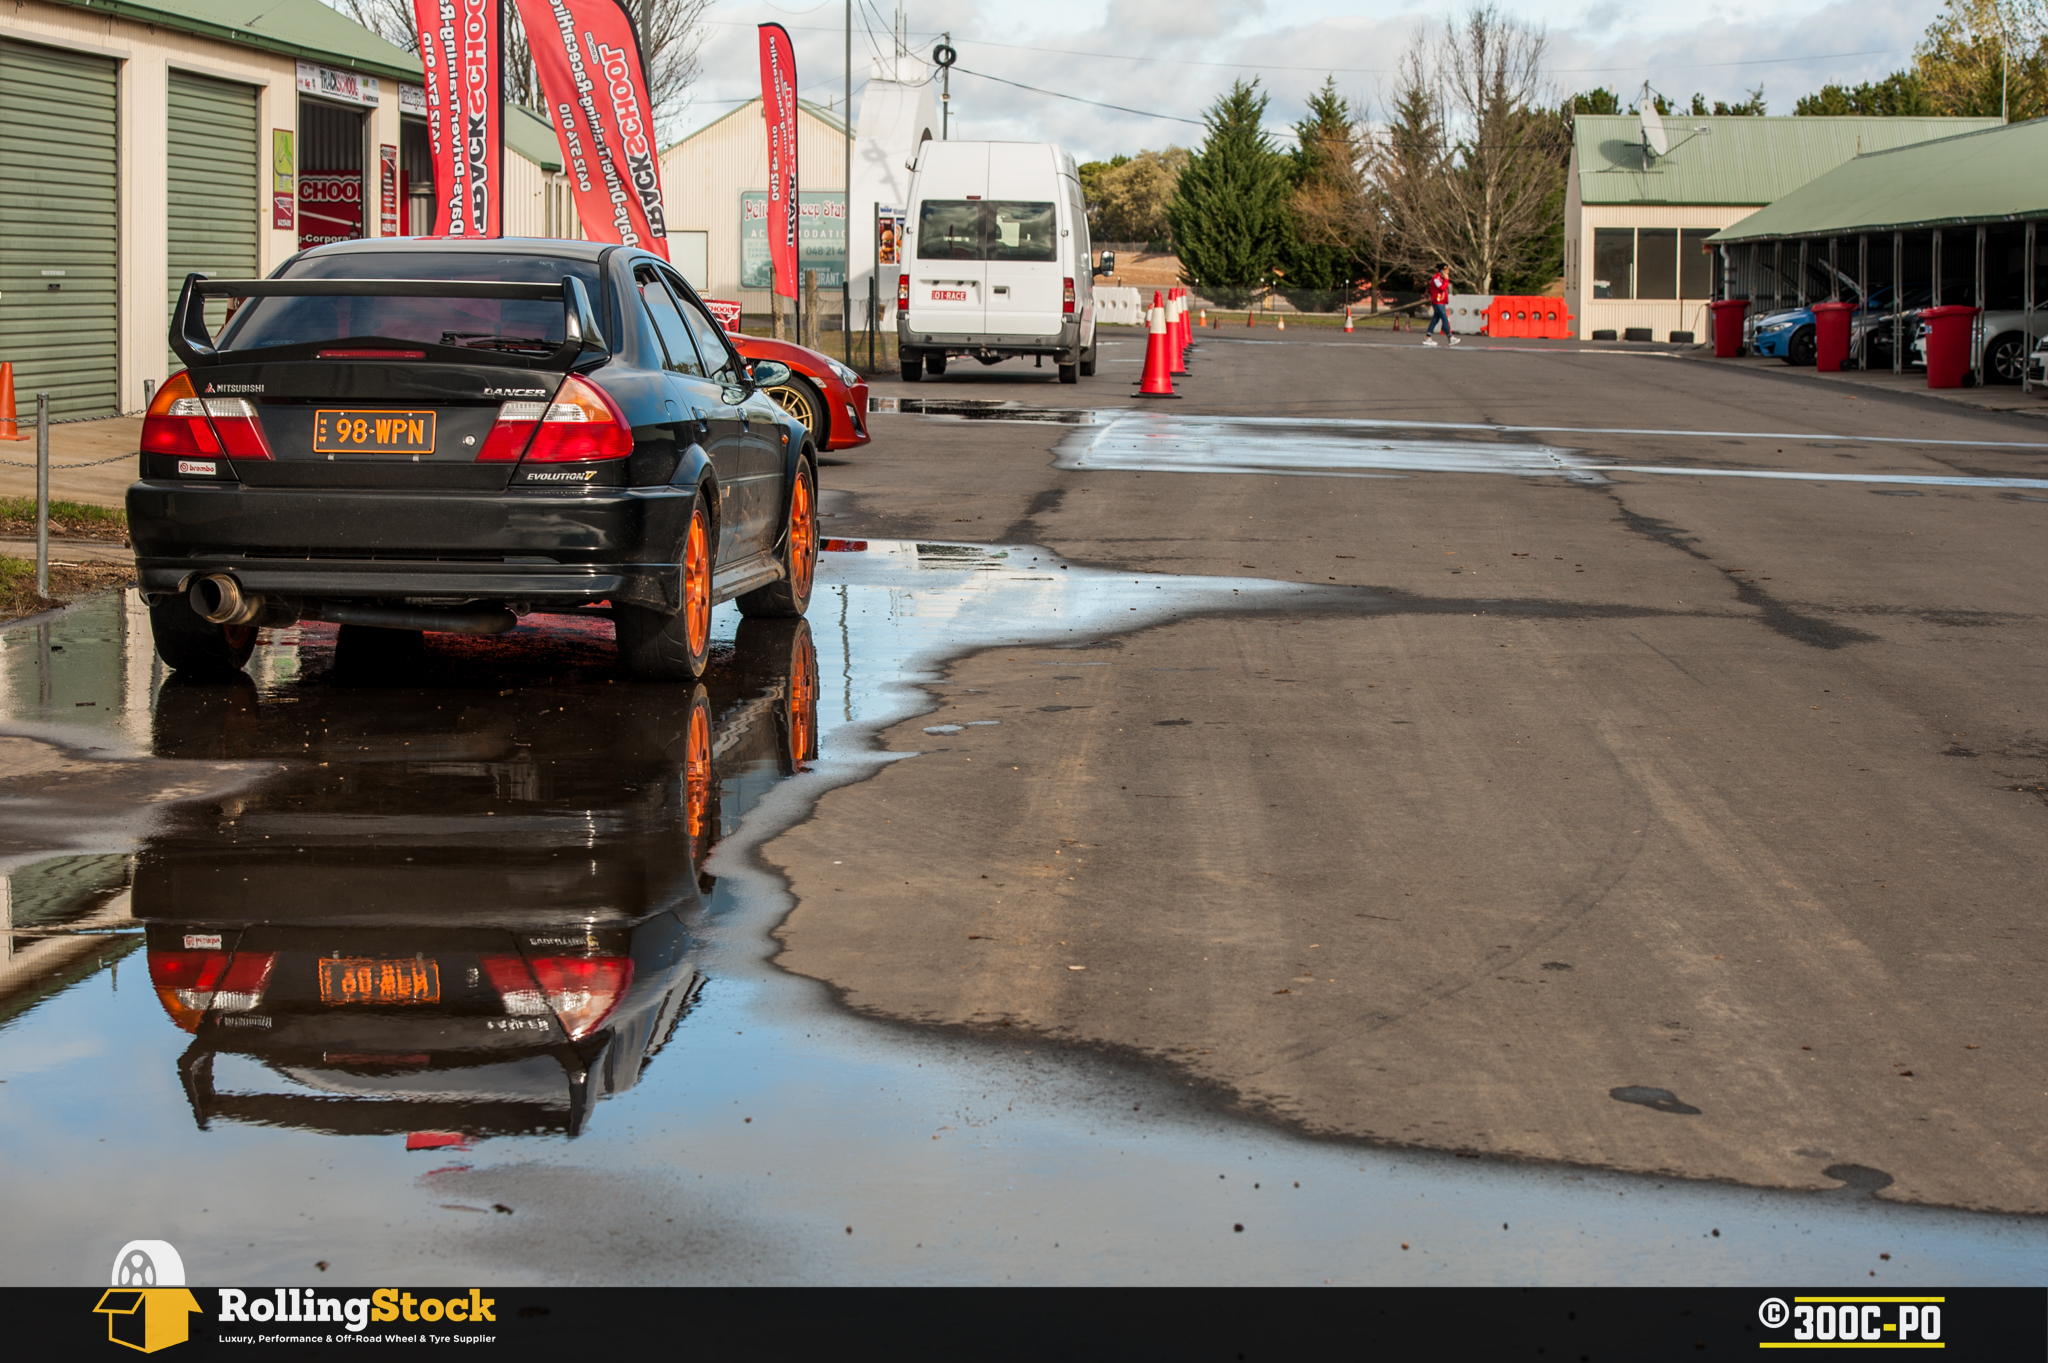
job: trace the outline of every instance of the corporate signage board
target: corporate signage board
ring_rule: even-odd
[[[301,61],[296,63],[296,87],[299,93],[341,102],[376,108],[380,104],[381,88],[378,78]]]
[[[797,197],[796,253],[792,277],[800,282],[804,271],[817,269],[819,289],[838,289],[845,283],[847,246],[846,195],[842,192],[801,192]],[[768,190],[754,190],[741,193],[740,254],[740,287],[751,289],[770,289],[776,281],[771,248],[771,232],[777,219]]]

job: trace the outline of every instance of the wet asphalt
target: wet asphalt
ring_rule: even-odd
[[[437,641],[420,671],[392,679],[321,625],[268,633],[245,686],[188,687],[163,676],[135,602],[113,598],[0,634],[0,823],[13,935],[0,974],[0,1151],[41,1175],[5,1193],[0,1280],[95,1282],[114,1244],[148,1234],[178,1243],[197,1282],[488,1276],[499,1282],[1439,1282],[2038,1281],[2048,1259],[2037,1081],[2042,947],[2031,894],[2048,766],[2038,711],[2038,537],[2048,426],[1659,353],[1356,344],[1304,331],[1206,340],[1178,403],[1139,407],[1134,344],[1105,346],[1100,377],[1069,388],[1010,365],[875,391],[933,409],[875,415],[876,442],[825,468],[828,553],[808,626],[763,630],[720,613],[721,658],[704,688],[632,687],[615,675],[602,622],[534,622],[500,641]],[[255,1002],[195,1012],[175,988],[208,950],[233,953]],[[78,1215],[83,1188],[124,1209],[104,1226]]]

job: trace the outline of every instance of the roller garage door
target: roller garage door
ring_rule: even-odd
[[[187,274],[194,271],[221,278],[250,278],[258,275],[259,185],[257,94],[255,87],[174,71],[169,72],[167,221],[169,280],[166,322]],[[217,300],[208,307],[208,322],[216,334],[225,317],[226,300]],[[174,368],[180,364],[166,349],[167,361]]]
[[[22,417],[32,417],[33,392],[48,390],[57,416],[107,415],[117,411],[117,92],[115,63],[111,59],[0,39],[0,360],[13,361]]]

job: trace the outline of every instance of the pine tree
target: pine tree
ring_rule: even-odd
[[[1308,100],[1307,116],[1295,126],[1298,144],[1291,156],[1290,243],[1285,262],[1287,286],[1293,289],[1348,293],[1354,261],[1360,258],[1366,232],[1362,182],[1359,173],[1362,152],[1349,105],[1338,92],[1333,77],[1327,77],[1324,86]]]
[[[1288,235],[1287,197],[1289,190],[1287,160],[1273,148],[1261,125],[1268,102],[1256,79],[1236,82],[1205,114],[1208,135],[1181,175],[1168,215],[1186,279],[1211,291],[1249,291],[1271,282],[1271,268],[1282,262]]]

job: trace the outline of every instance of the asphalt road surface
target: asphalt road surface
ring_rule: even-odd
[[[1144,574],[1268,579],[1326,589],[1287,609],[1199,615],[1065,647],[999,647],[958,659],[929,690],[933,712],[887,731],[884,748],[924,754],[832,793],[762,855],[787,872],[796,900],[777,959],[869,1016],[1134,1057],[1195,1082],[1227,1105],[1315,1135],[1777,1188],[1883,1187],[1886,1199],[1976,1209],[2048,1212],[2048,1094],[2038,1088],[2048,954],[2039,908],[2048,789],[2042,602],[2048,423],[1821,382],[1774,366],[1606,348],[1420,345],[1299,330],[1208,334],[1176,402],[1133,402],[1139,344],[1105,346],[1101,376],[1068,388],[1014,364],[875,390],[940,409],[874,417],[876,442],[824,471],[828,536],[1043,545],[1072,563]],[[945,414],[960,399],[1102,412]],[[930,725],[1000,719],[935,738]]]

